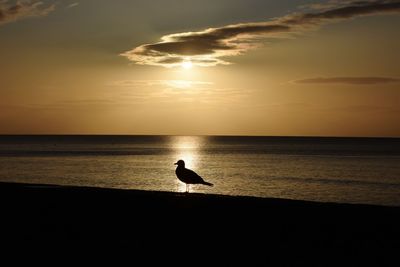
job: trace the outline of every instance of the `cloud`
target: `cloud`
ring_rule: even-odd
[[[186,80],[123,80],[111,82],[110,86],[120,87],[119,93],[120,99],[118,100],[127,103],[135,102],[136,103],[166,103],[189,102],[203,103],[221,105],[222,101],[226,104],[233,103],[238,103],[245,98],[251,93],[251,90],[244,91],[239,89],[231,88],[215,88],[213,82]],[[113,92],[113,96],[115,96],[116,92]]]
[[[4,1],[0,1],[0,26],[7,23],[13,22],[24,19],[34,17],[40,17],[45,16],[54,10],[55,4],[45,6],[42,1],[28,1],[30,0],[22,1],[17,1],[13,4],[9,3],[11,1],[6,0]]]
[[[355,105],[351,106],[346,106],[333,109],[336,111],[346,112],[359,113],[364,113],[368,112],[373,113],[395,113],[399,112],[399,109],[394,107],[388,106],[367,105],[366,105]]]
[[[280,38],[289,36],[291,34],[300,33],[322,25],[340,20],[349,19],[361,16],[386,14],[391,13],[400,13],[400,1],[386,0],[371,0],[367,1],[330,1],[325,5],[311,6],[309,12],[295,13],[281,17],[262,22],[246,23],[242,23],[207,29],[202,31],[177,33],[166,35],[161,37],[161,41],[153,44],[144,44],[134,48],[121,54],[137,64],[170,67],[180,66],[185,61],[191,61],[193,65],[202,66],[212,66],[224,64],[231,64],[224,58],[240,55],[251,49],[259,47],[262,43],[262,39],[269,38]]]
[[[220,64],[229,64],[229,62],[222,60],[221,57],[238,55],[250,49],[259,46],[255,41],[257,35],[269,34],[271,35],[287,32],[290,27],[283,25],[273,25],[268,22],[264,23],[254,23],[231,25],[219,28],[212,28],[199,32],[192,32],[167,35],[162,37],[162,42],[151,44],[142,45],[124,53],[122,55],[139,64],[165,66],[169,67],[180,66],[182,62],[190,60],[193,65],[202,66],[214,66]]]
[[[373,85],[377,84],[396,83],[400,82],[400,79],[396,78],[384,77],[332,77],[328,78],[318,77],[319,78],[314,78],[304,79],[293,81],[293,83],[302,84],[339,84],[362,85]]]
[[[321,12],[312,13],[298,14],[294,14],[286,16],[282,19],[282,23],[288,23],[293,25],[316,24],[320,24],[334,20],[348,19],[360,16],[375,15],[389,13],[400,13],[400,1],[392,1],[376,0],[374,1],[352,1],[338,2],[336,7],[332,7],[330,4],[325,10],[322,5],[322,7],[318,9]]]
[[[67,9],[75,7],[79,5],[79,2],[75,2],[70,4],[66,7],[69,8]]]

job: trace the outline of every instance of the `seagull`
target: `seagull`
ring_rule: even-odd
[[[189,191],[189,187],[188,189],[189,184],[201,184],[211,186],[214,184],[204,181],[205,180],[193,171],[189,169],[185,168],[185,163],[182,159],[173,164],[178,166],[177,167],[175,171],[175,172],[178,179],[186,184],[186,190],[187,194]]]

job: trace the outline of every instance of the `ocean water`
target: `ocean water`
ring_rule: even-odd
[[[400,206],[400,138],[325,138],[303,137],[234,137],[212,136],[0,136],[0,181],[100,187],[185,192],[185,185],[176,178],[174,162],[182,158],[186,163],[186,167],[194,170],[206,180],[214,184],[214,187],[199,185],[190,185],[190,191],[203,193],[296,199],[327,202],[375,204],[394,206]]]

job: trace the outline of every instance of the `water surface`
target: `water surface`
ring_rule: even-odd
[[[186,167],[194,170],[208,181],[213,183],[214,187],[191,185],[192,192],[311,200],[327,202],[362,203],[400,206],[400,139],[392,138],[325,138],[303,137],[239,137],[205,136],[0,136],[0,181],[5,181],[119,188],[183,192],[186,188],[175,176],[173,163],[180,159],[186,160]]]

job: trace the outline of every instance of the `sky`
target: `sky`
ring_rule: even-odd
[[[122,134],[319,136],[400,137],[400,33],[400,0],[335,1],[289,0],[94,0],[0,0],[0,134]]]

